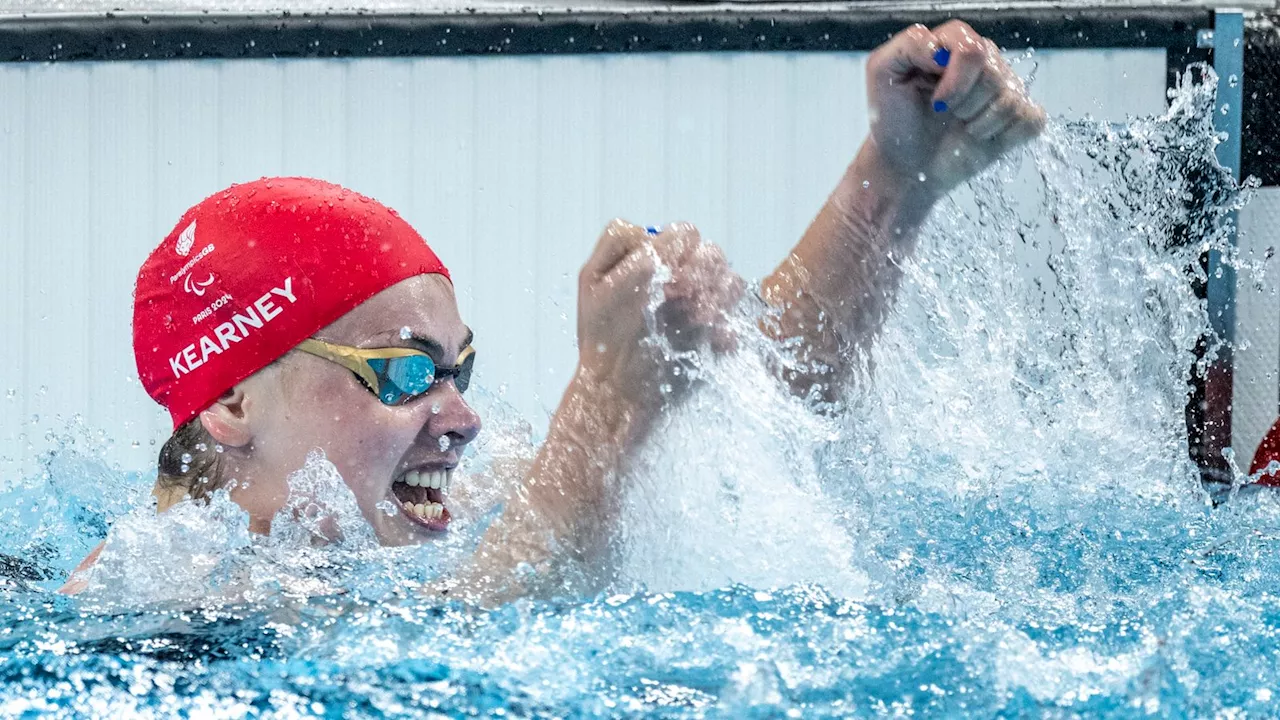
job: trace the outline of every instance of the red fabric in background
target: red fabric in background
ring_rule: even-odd
[[[401,216],[378,202],[337,185],[309,178],[265,178],[218,192],[187,211],[167,238],[149,255],[139,272],[135,289],[133,324],[134,353],[139,376],[149,395],[170,411],[175,428],[190,420],[226,391],[378,292],[411,276],[432,273],[448,276],[447,270],[422,238]]]
[[[1280,420],[1277,420],[1269,430],[1259,446],[1256,452],[1249,470],[1249,475],[1254,475],[1262,471],[1273,460],[1280,461]],[[1257,480],[1258,484],[1280,487],[1280,473],[1263,476]]]

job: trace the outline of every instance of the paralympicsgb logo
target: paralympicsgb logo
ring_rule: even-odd
[[[187,228],[183,230],[178,239],[175,249],[176,253],[180,256],[186,256],[190,253],[195,241],[195,235],[196,223],[194,220]]]

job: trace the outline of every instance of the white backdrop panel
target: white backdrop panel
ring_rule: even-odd
[[[1254,452],[1280,410],[1280,389],[1277,382],[1277,372],[1280,367],[1280,296],[1277,292],[1276,262],[1266,263],[1268,272],[1260,275],[1245,271],[1238,273],[1236,343],[1232,422],[1233,446],[1243,470],[1247,471]],[[1261,188],[1239,215],[1239,248],[1245,263],[1259,263],[1275,252],[1280,221],[1280,187]]]
[[[148,467],[169,426],[137,383],[130,347],[130,297],[136,268],[187,207],[225,185],[273,174],[313,175],[347,185],[397,208],[423,233],[454,272],[463,316],[475,329],[482,359],[481,384],[498,389],[540,428],[572,372],[576,273],[603,225],[615,215],[648,224],[684,219],[698,223],[707,239],[722,244],[739,272],[758,278],[782,258],[833,187],[866,131],[862,53],[737,53],[320,60],[182,61],[0,65],[0,338],[0,468],[26,464],[43,446],[41,435],[77,414],[115,440],[114,460],[134,469]],[[1055,114],[1123,120],[1127,114],[1157,114],[1164,106],[1165,59],[1163,50],[1040,52],[1034,93]]]

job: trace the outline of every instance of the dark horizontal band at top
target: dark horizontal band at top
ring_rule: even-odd
[[[187,14],[60,16],[13,16],[0,19],[0,61],[143,60],[211,58],[446,56],[488,54],[550,54],[729,51],[859,51],[871,49],[910,23],[940,24],[953,13],[873,9],[809,10],[800,5],[785,10],[736,7],[658,12],[593,12],[463,13],[399,15],[367,14],[303,14],[249,15]],[[962,17],[1006,48],[1195,47],[1197,30],[1213,26],[1213,13],[1202,9],[1159,8],[1155,9],[1027,10],[975,10]]]

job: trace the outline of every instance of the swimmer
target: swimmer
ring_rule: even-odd
[[[393,546],[430,542],[449,530],[451,493],[466,480],[457,469],[462,450],[481,432],[481,421],[465,396],[483,347],[460,316],[450,274],[424,240],[390,208],[336,185],[304,178],[274,178],[233,186],[192,207],[146,260],[137,277],[134,313],[134,352],[143,386],[171,415],[176,430],[161,450],[154,493],[160,513],[223,489],[248,514],[250,530],[265,534],[288,498],[287,478],[318,447],[336,467],[380,543]],[[992,43],[958,20],[930,29],[918,24],[894,36],[867,58],[871,131],[831,196],[787,258],[760,286],[773,312],[759,324],[771,338],[798,346],[796,364],[782,373],[795,393],[821,400],[836,400],[856,358],[873,341],[899,281],[898,260],[912,252],[917,231],[937,199],[1043,129],[1044,115]],[[617,488],[612,486],[665,409],[689,393],[680,373],[646,342],[650,283],[659,262],[672,273],[657,311],[659,331],[675,348],[727,353],[736,345],[726,322],[744,287],[719,250],[684,223],[654,231],[616,220],[605,229],[579,276],[577,336],[580,360],[536,457],[479,544],[472,563],[445,584],[464,597],[497,600],[532,592],[517,567],[550,568],[552,557],[588,570],[608,553]],[[84,590],[101,545],[75,571],[62,592]],[[584,585],[559,591],[591,590],[590,570],[575,575]]]

